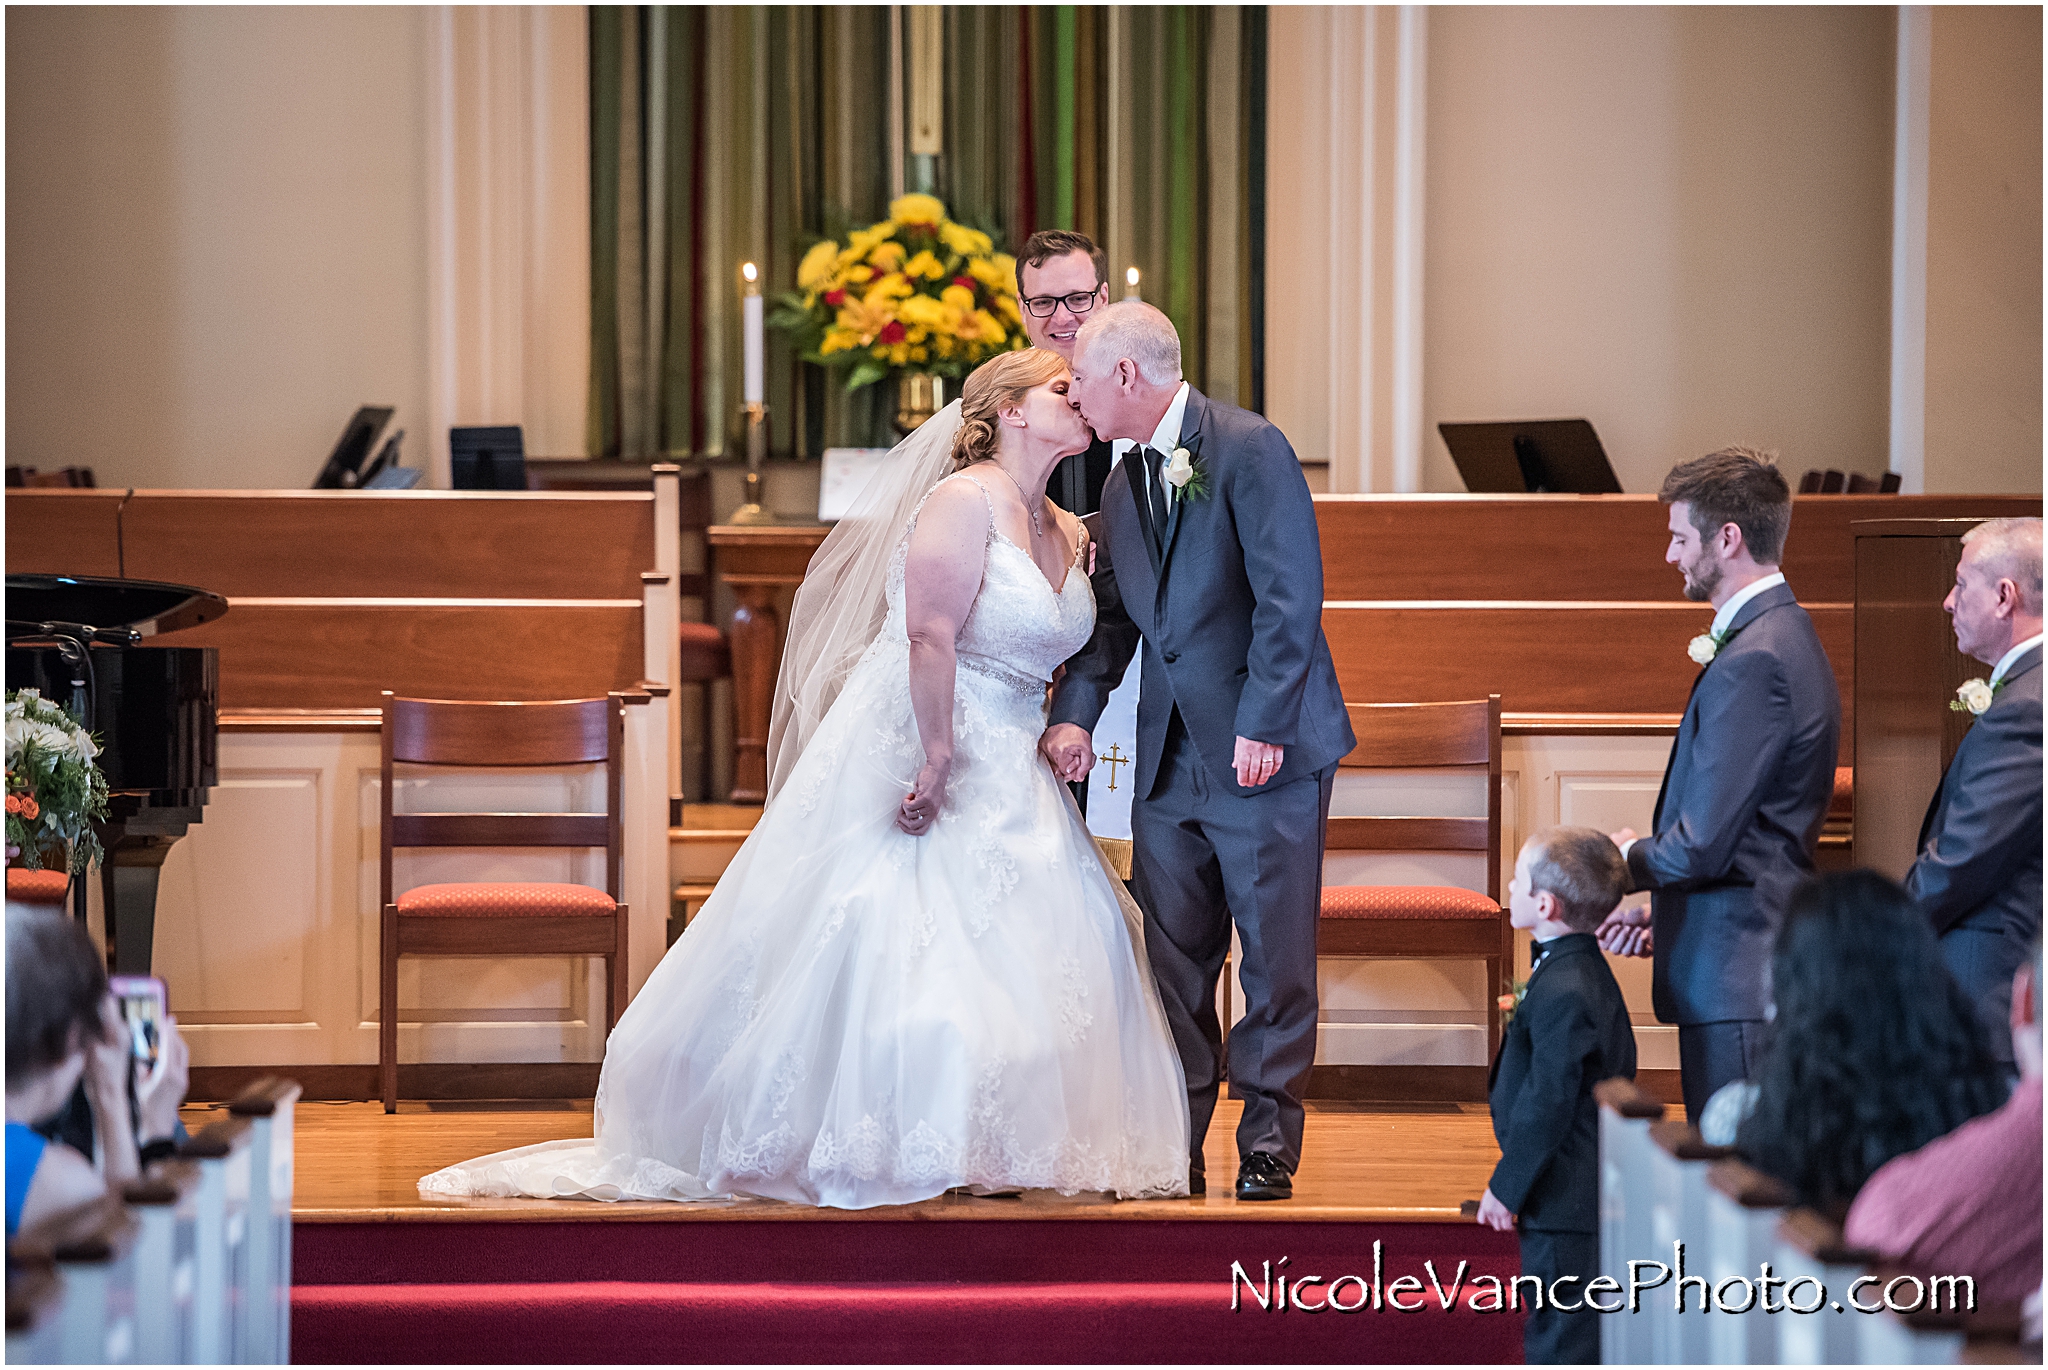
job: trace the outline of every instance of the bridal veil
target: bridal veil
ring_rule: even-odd
[[[891,449],[852,506],[819,547],[795,596],[773,701],[768,747],[768,800],[772,802],[857,663],[881,631],[886,614],[886,581],[891,558],[905,527],[924,495],[950,471],[953,440],[961,422],[961,405],[957,398]]]

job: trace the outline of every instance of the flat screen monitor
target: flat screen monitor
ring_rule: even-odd
[[[1593,426],[1585,419],[1473,423],[1439,423],[1438,429],[1466,485],[1471,493],[1619,493],[1623,492]]]
[[[316,478],[313,489],[342,489],[355,487],[364,462],[368,459],[379,436],[395,412],[393,407],[362,406],[358,409],[349,421],[342,436]]]
[[[515,426],[460,427],[450,428],[451,473],[453,489],[461,490],[526,490],[527,484],[524,462],[522,429]]]

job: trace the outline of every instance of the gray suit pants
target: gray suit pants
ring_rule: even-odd
[[[1291,1172],[1299,1164],[1304,1118],[1302,1098],[1315,1056],[1317,1025],[1316,945],[1325,828],[1336,769],[1334,765],[1268,792],[1239,796],[1230,777],[1211,778],[1177,717],[1170,724],[1153,794],[1133,803],[1133,893],[1144,912],[1148,955],[1187,1078],[1191,1116],[1190,1165],[1202,1169],[1202,1147],[1220,1090],[1222,1038],[1215,996],[1234,922],[1241,942],[1245,1015],[1229,1035],[1228,1068],[1233,1094],[1245,1102],[1237,1136],[1240,1158],[1257,1150],[1277,1156]]]
[[[2010,1068],[2014,1062],[2009,1015],[2013,976],[2026,957],[2026,948],[1999,930],[1956,926],[1941,935],[1938,943],[1945,965],[1977,1011],[1987,1044],[1996,1058]]]

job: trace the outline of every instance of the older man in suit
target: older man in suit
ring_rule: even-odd
[[[1920,833],[1920,853],[1905,878],[1906,889],[1924,908],[1940,940],[1943,961],[1981,1012],[1993,1050],[2011,1066],[2012,1036],[2006,1028],[2013,977],[2040,931],[2043,898],[2042,679],[2042,520],[2005,517],[1977,525],[1966,534],[1953,588],[1945,601],[1960,651],[1993,668],[1982,689],[1963,688],[1956,705],[1977,714],[1932,799]]]
[[[1095,630],[1054,689],[1042,749],[1058,774],[1075,781],[1095,762],[1091,733],[1134,654],[1143,653],[1132,818],[1134,893],[1144,912],[1147,952],[1186,1074],[1190,1107],[1190,1191],[1205,1191],[1203,1144],[1219,1093],[1223,1048],[1215,994],[1234,923],[1240,938],[1245,1017],[1229,1031],[1232,1096],[1242,1099],[1236,1197],[1251,1200],[1290,1199],[1303,1136],[1303,1092],[1315,1057],[1317,1026],[1316,948],[1324,836],[1337,762],[1356,745],[1321,624],[1323,592],[1314,508],[1299,462],[1282,432],[1259,416],[1207,398],[1182,380],[1180,342],[1170,319],[1152,306],[1125,300],[1098,312],[1081,331],[1069,398],[1096,434],[1135,445],[1105,483],[1097,549]]]
[[[1717,1088],[1748,1076],[1758,1058],[1770,999],[1769,964],[1788,895],[1815,870],[1813,856],[1832,792],[1840,728],[1840,702],[1835,678],[1810,620],[1778,569],[1791,514],[1791,493],[1771,456],[1736,446],[1678,466],[1668,475],[1659,497],[1669,508],[1667,561],[1682,570],[1687,597],[1715,605],[1712,627],[1686,649],[1700,666],[1658,797],[1652,834],[1641,838],[1628,828],[1616,833],[1635,889],[1652,891],[1651,912],[1617,910],[1602,926],[1601,944],[1619,954],[1654,955],[1653,1004],[1659,1020],[1678,1025],[1683,1098],[1694,1121]]]

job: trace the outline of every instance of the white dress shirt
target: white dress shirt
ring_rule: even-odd
[[[1731,596],[1718,610],[1711,624],[1710,632],[1716,636],[1722,634],[1740,609],[1755,597],[1769,589],[1786,583],[1784,575],[1780,572],[1773,572],[1753,582]]]
[[[2042,644],[2045,635],[2038,633],[2031,637],[2012,646],[1999,660],[1994,668],[1988,683],[1994,686],[2000,682],[2019,657],[2027,651]]]
[[[1173,397],[1147,445],[1170,459],[1175,448],[1179,446],[1184,414],[1190,387],[1184,380]],[[1139,445],[1130,439],[1116,439],[1113,444],[1112,469],[1126,454]],[[1144,483],[1149,475],[1143,462],[1134,467],[1133,486],[1142,499],[1146,494]],[[1178,489],[1168,482],[1166,487],[1167,505],[1170,509]]]

